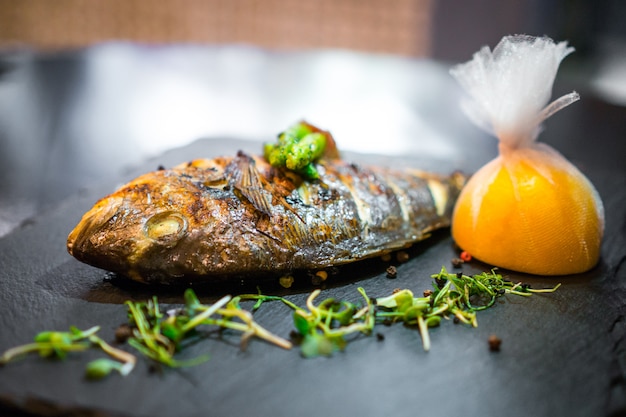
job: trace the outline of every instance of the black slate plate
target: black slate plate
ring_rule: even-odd
[[[626,180],[610,172],[597,170],[588,174],[604,199],[607,218],[607,230],[600,264],[594,270],[578,276],[551,278],[528,276],[505,272],[509,279],[528,282],[534,287],[550,287],[561,281],[564,285],[555,293],[529,297],[504,296],[493,309],[478,314],[478,329],[446,322],[431,331],[432,350],[424,353],[418,331],[398,325],[376,329],[385,338],[359,337],[331,358],[302,359],[297,349],[288,351],[254,340],[244,352],[239,349],[237,336],[217,338],[192,346],[186,354],[190,357],[209,352],[212,360],[197,367],[153,372],[149,362],[141,359],[135,371],[125,378],[115,375],[98,383],[84,380],[84,366],[95,354],[72,355],[63,363],[30,357],[0,368],[0,413],[30,415],[193,416],[207,415],[338,416],[492,415],[523,416],[594,416],[623,414],[626,406],[624,371],[626,365],[625,316]],[[160,164],[169,165],[200,155],[212,156],[242,149],[255,151],[259,144],[234,141],[200,141],[151,161],[126,174],[72,198],[0,240],[0,350],[30,341],[36,332],[46,329],[66,330],[70,324],[83,328],[100,324],[104,338],[111,339],[115,328],[126,320],[125,299],[144,299],[155,293],[150,288],[116,285],[105,272],[76,262],[65,251],[65,238],[85,210],[115,185]],[[362,286],[373,297],[389,294],[395,288],[408,288],[418,293],[431,286],[429,276],[458,255],[447,230],[412,248],[410,261],[399,264],[397,279],[386,278],[382,261],[367,262],[341,272],[323,291],[326,296],[358,300],[357,286]],[[285,338],[292,329],[290,310],[278,303],[264,305],[255,316],[258,322]],[[182,289],[156,290],[165,303],[179,303]],[[298,304],[303,304],[310,287],[281,292]],[[503,341],[501,352],[489,352],[487,338],[496,333]],[[491,266],[474,263],[462,267],[468,274],[488,270]],[[211,301],[225,288],[200,291],[203,301]],[[423,161],[382,158],[377,162],[421,165]],[[349,155],[359,161],[376,162],[377,157]]]

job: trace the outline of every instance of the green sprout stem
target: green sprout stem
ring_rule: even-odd
[[[428,330],[428,326],[427,326],[425,321],[423,315],[418,315],[417,317],[417,321],[420,334],[422,338],[422,344],[424,351],[429,351],[431,346],[429,333]]]
[[[218,312],[224,317],[230,318],[235,317],[239,318],[244,323],[239,323],[228,320],[222,320],[216,323],[223,327],[244,332],[244,341],[253,336],[257,337],[285,349],[292,349],[292,343],[273,334],[255,322],[250,312],[244,310],[232,309],[223,309]]]
[[[215,303],[207,308],[201,313],[194,317],[184,325],[183,325],[181,329],[183,333],[185,333],[203,323],[207,319],[214,314],[230,301],[232,297],[230,295],[226,295],[220,299]]]
[[[292,310],[297,310],[301,308],[283,297],[259,294],[244,294],[237,297],[241,300],[255,300],[257,301],[251,310],[255,311],[260,308],[261,304],[265,302],[275,301],[279,301],[291,308]]]
[[[124,376],[130,373],[135,366],[136,358],[127,352],[114,348],[108,344],[96,334],[100,329],[99,325],[83,331],[72,326],[69,332],[47,331],[38,333],[35,338],[35,342],[7,350],[0,359],[0,363],[4,364],[20,356],[33,352],[37,352],[41,355],[63,359],[67,353],[72,352],[84,351],[93,346],[97,346],[106,353],[120,362],[105,358],[98,359],[89,363],[87,367],[87,376],[91,378],[100,378],[106,376],[113,370],[117,370]]]
[[[42,356],[55,357],[63,359],[68,352],[84,351],[90,347],[86,340],[100,330],[100,326],[95,326],[89,329],[82,331],[72,326],[69,332],[47,331],[41,332],[36,335],[34,342],[9,349],[0,358],[0,364],[5,364],[14,359],[32,352],[37,352]]]
[[[52,351],[59,346],[55,343],[35,342],[8,349],[0,358],[0,364],[5,364],[19,357],[32,352],[42,352],[46,353]],[[89,344],[81,344],[75,343],[63,347],[64,352],[70,352],[83,351],[89,348]]]
[[[120,349],[115,348],[107,343],[102,339],[95,335],[93,335],[88,338],[93,344],[97,345],[105,352],[112,357],[118,360],[123,363],[122,366],[117,369],[122,376],[126,376],[134,369],[136,362],[136,357],[133,355]]]
[[[561,285],[561,283],[559,283],[552,288],[542,289],[529,289],[526,291],[533,293],[552,293],[556,291]]]

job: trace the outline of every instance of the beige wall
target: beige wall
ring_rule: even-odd
[[[41,49],[74,48],[111,40],[126,40],[156,44],[176,42],[203,43],[249,43],[261,46],[281,49],[331,47],[414,56],[423,56],[429,54],[432,0],[114,0],[0,0],[0,48],[26,44]]]

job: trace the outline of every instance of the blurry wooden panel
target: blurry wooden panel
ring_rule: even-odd
[[[175,0],[0,0],[0,47],[25,44],[44,49],[74,48],[111,40],[125,40],[146,43],[248,43],[266,47],[283,49],[306,48],[341,48],[415,56],[422,56],[429,53],[432,0],[189,0],[185,1]]]

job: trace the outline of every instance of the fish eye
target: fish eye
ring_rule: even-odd
[[[146,236],[154,240],[168,243],[172,243],[184,236],[187,230],[187,220],[183,215],[177,212],[169,211],[154,214],[145,224],[144,231]]]

